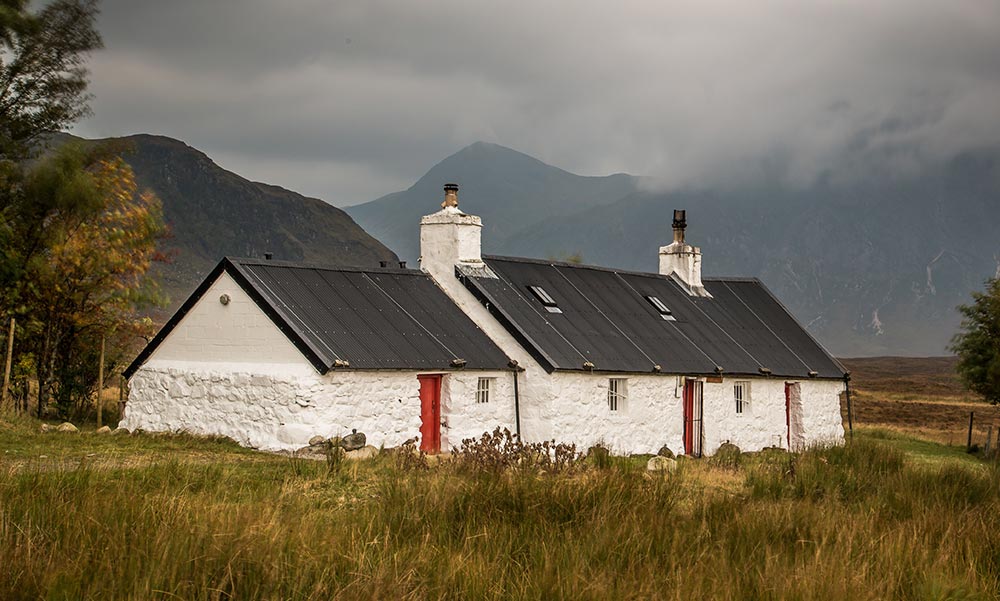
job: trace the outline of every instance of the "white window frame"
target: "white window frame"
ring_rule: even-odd
[[[476,404],[489,404],[495,387],[495,382],[496,378],[492,377],[479,377],[478,379],[476,393]]]
[[[734,401],[735,405],[736,415],[744,415],[749,413],[751,398],[751,382],[747,379],[733,382]]]
[[[620,413],[624,412],[627,399],[628,378],[609,378],[608,383],[608,394],[607,399],[609,412]]]

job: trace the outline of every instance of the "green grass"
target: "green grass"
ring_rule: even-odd
[[[728,465],[686,459],[671,476],[646,475],[639,459],[581,464],[552,474],[525,467],[498,472],[445,462],[429,468],[383,456],[366,463],[346,462],[332,471],[326,463],[248,452],[229,443],[180,436],[107,438],[92,434],[67,435],[37,434],[32,423],[0,423],[0,447],[19,449],[0,460],[0,599],[953,599],[995,599],[1000,593],[1000,474],[994,466],[953,449],[884,432],[861,430],[851,445],[803,452],[746,454]],[[140,465],[79,461],[90,453],[145,459]],[[57,462],[24,457],[43,450]]]

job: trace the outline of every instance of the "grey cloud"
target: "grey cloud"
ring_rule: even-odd
[[[504,144],[576,172],[596,174],[621,171],[654,176],[664,185],[734,186],[769,173],[794,186],[822,176],[859,177],[884,165],[903,175],[968,149],[1000,145],[1000,5],[992,1],[918,2],[910,0],[823,2],[545,2],[541,3],[253,1],[115,0],[104,3],[101,24],[107,47],[92,63],[95,116],[78,128],[84,134],[109,136],[146,130],[174,136],[248,171],[242,174],[345,203],[372,198],[413,180],[440,158],[479,138]]]

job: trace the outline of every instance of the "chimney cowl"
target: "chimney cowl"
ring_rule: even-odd
[[[458,197],[457,195],[459,187],[457,184],[451,183],[446,183],[443,188],[445,193],[444,201],[441,203],[442,208],[452,207],[457,208],[458,206]]]
[[[675,210],[673,212],[673,220],[672,224],[673,230],[673,241],[676,243],[684,243],[685,239],[686,219],[686,210]]]

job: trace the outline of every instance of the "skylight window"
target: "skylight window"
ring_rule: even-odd
[[[554,299],[540,286],[534,285],[529,285],[528,288],[532,293],[542,304],[549,313],[562,313]]]
[[[645,298],[660,314],[663,319],[669,321],[675,321],[676,319],[672,314],[671,310],[656,296],[647,295]]]

